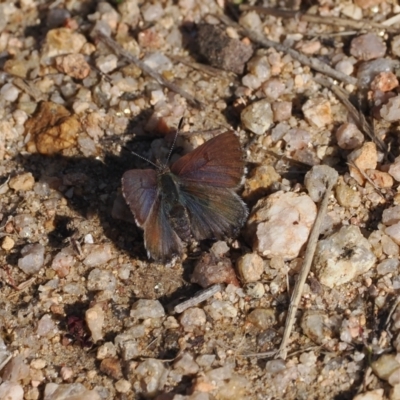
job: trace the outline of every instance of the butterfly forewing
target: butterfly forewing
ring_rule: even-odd
[[[171,172],[178,176],[182,180],[186,182],[200,183],[216,187],[236,188],[239,185],[243,175],[244,169],[244,162],[242,158],[242,152],[239,139],[231,130],[218,136],[210,140],[184,156],[174,163],[171,168]]]

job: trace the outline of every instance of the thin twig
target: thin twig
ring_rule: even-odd
[[[303,262],[302,269],[294,289],[286,320],[285,328],[282,340],[277,356],[286,359],[287,353],[287,346],[295,320],[298,308],[302,294],[304,285],[310,270],[320,232],[321,226],[325,216],[330,195],[334,185],[335,185],[338,178],[338,174],[335,170],[331,169],[331,173],[326,175],[327,187],[323,198],[321,202],[319,210],[310,235]]]
[[[366,119],[363,113],[358,111],[350,101],[349,98],[349,93],[344,89],[332,83],[326,79],[322,77],[317,76],[313,78],[316,82],[329,89],[334,93],[345,106],[348,110],[352,118],[359,129],[363,132],[377,145],[380,150],[386,154],[388,154],[388,149],[385,143],[379,137],[375,135],[374,131],[371,126]]]
[[[398,32],[398,28],[391,28],[388,24],[362,20],[360,21],[344,18],[325,16],[327,17],[309,14],[305,14],[300,12],[266,7],[256,6],[240,5],[240,11],[258,11],[256,12],[283,18],[295,18],[301,21],[329,25],[347,27],[358,30],[369,31],[372,29],[378,29],[385,30],[389,32]]]
[[[234,28],[241,34],[250,38],[252,41],[257,43],[266,48],[272,47],[278,51],[289,54],[292,58],[300,62],[301,64],[306,65],[315,70],[336,80],[355,86],[357,86],[358,80],[355,78],[340,72],[323,63],[319,59],[305,56],[297,51],[281,44],[268,39],[261,34],[253,30],[247,29],[243,27],[224,15],[214,15],[218,18],[226,25]]]
[[[196,305],[206,300],[211,297],[215,294],[223,290],[224,286],[223,284],[216,284],[212,286],[201,291],[197,293],[191,298],[181,303],[174,307],[174,312],[177,313],[181,313],[187,309]]]
[[[172,91],[180,95],[185,98],[194,106],[201,109],[204,108],[204,104],[194,96],[193,96],[184,90],[179,86],[165,79],[162,75],[155,71],[147,65],[142,61],[127,51],[115,41],[111,38],[99,30],[96,33],[100,39],[108,46],[117,54],[125,58],[130,62],[134,64],[139,68],[145,73],[153,78],[161,85],[166,87]]]

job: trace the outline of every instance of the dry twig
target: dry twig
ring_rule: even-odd
[[[257,43],[266,48],[272,47],[278,51],[289,54],[292,58],[300,62],[301,64],[306,65],[315,70],[336,80],[356,86],[358,82],[356,78],[352,77],[334,69],[320,61],[319,59],[306,56],[293,49],[268,39],[261,34],[253,30],[247,29],[243,27],[224,15],[216,15],[225,25],[230,26],[237,30],[241,34],[250,38],[253,42]]]
[[[338,178],[338,174],[334,169],[330,168],[331,172],[325,176],[327,187],[323,198],[321,202],[320,207],[309,238],[300,275],[296,283],[293,293],[286,320],[285,328],[281,344],[276,356],[285,359],[287,355],[287,346],[295,320],[296,314],[302,294],[304,285],[310,270],[320,232],[321,225],[325,216],[330,195],[335,184]]]
[[[177,313],[181,313],[187,309],[196,305],[206,300],[211,297],[215,294],[223,290],[224,286],[224,285],[220,284],[216,284],[212,286],[196,293],[193,297],[181,303],[174,307],[174,312]]]
[[[180,95],[185,98],[194,106],[201,109],[204,108],[203,103],[194,96],[193,96],[184,90],[179,86],[165,79],[162,75],[155,71],[143,62],[133,55],[124,49],[118,43],[108,36],[99,30],[97,32],[98,37],[117,54],[125,58],[130,62],[134,64],[139,68],[145,73],[150,76],[154,79],[161,85],[166,87],[172,91]]]
[[[346,27],[359,30],[368,31],[372,29],[378,29],[385,30],[389,32],[397,33],[399,29],[390,27],[388,23],[379,23],[371,21],[367,21],[363,20],[359,21],[346,18],[332,17],[325,17],[317,15],[301,13],[297,11],[285,10],[266,7],[256,6],[240,5],[240,11],[256,11],[260,13],[266,14],[282,18],[295,18],[301,21],[309,22],[313,23],[337,26]]]

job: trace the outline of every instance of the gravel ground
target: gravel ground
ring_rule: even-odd
[[[398,307],[400,222],[398,127],[400,119],[399,67],[400,37],[396,35],[398,5],[379,0],[333,1],[291,5],[290,15],[277,15],[278,3],[267,4],[276,10],[253,10],[210,0],[149,1],[21,0],[0,3],[0,399],[90,400],[155,398],[159,400],[258,399],[400,399],[400,311]],[[249,218],[238,237],[190,243],[181,258],[158,264],[148,259],[141,229],[137,227],[121,193],[121,176],[129,169],[150,167],[146,161],[132,155],[129,149],[151,160],[165,159],[181,117],[185,117],[172,157],[173,161],[226,130],[235,130],[240,140],[247,167],[240,193],[249,208]],[[311,232],[318,215],[322,224],[311,267],[293,316],[295,322],[286,348],[280,348],[292,295],[302,270],[305,251],[312,247]],[[307,20],[293,13],[299,9],[320,20]],[[223,24],[222,13],[241,24]],[[330,178],[336,182],[332,192],[325,188]]]

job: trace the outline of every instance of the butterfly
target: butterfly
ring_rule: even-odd
[[[149,257],[157,261],[164,261],[183,254],[185,244],[194,238],[198,241],[209,238],[222,239],[236,236],[238,232],[245,222],[248,215],[247,207],[236,191],[244,174],[244,161],[239,139],[231,130],[211,139],[174,162],[171,167],[157,163],[155,169],[129,170],[124,173],[122,179],[122,193],[134,216],[137,225],[144,230],[144,242]]]

